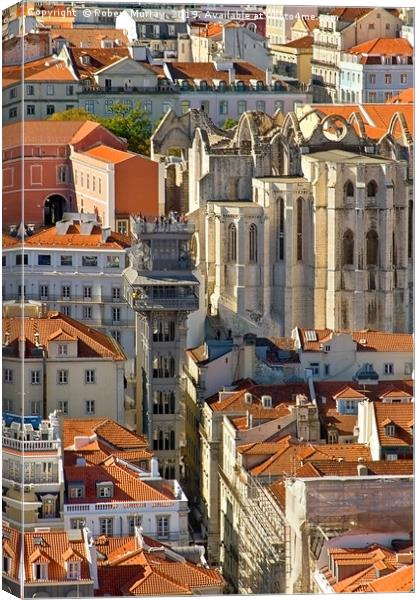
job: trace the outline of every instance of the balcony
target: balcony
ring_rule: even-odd
[[[305,93],[309,91],[307,85],[303,84],[291,85],[285,86],[281,84],[274,84],[268,85],[264,84],[260,86],[227,84],[223,87],[209,86],[205,87],[173,83],[173,84],[166,86],[138,87],[106,87],[94,86],[82,88],[81,95],[124,95],[129,96],[136,95],[178,95],[188,93],[211,94],[217,93],[258,94],[276,93],[283,94]]]
[[[3,448],[8,448],[22,452],[41,452],[45,451],[58,450],[60,446],[60,440],[21,440],[3,436],[2,441]]]
[[[135,310],[165,310],[169,309],[184,310],[198,310],[199,306],[199,299],[195,296],[188,297],[168,298],[135,298],[132,305]]]
[[[97,304],[109,303],[116,304],[125,304],[124,298],[115,298],[109,295],[93,295],[90,297],[86,297],[82,295],[71,294],[71,296],[64,296],[61,294],[49,294],[46,296],[42,296],[38,294],[25,294],[24,297],[20,297],[20,299],[40,301],[45,303],[52,302],[62,302],[66,304],[72,303]],[[3,300],[17,300],[18,294],[9,292],[3,295]]]
[[[109,502],[87,503],[64,504],[64,514],[72,516],[82,513],[102,513],[129,514],[140,509],[150,512],[163,510],[168,511],[178,511],[182,506],[176,501],[155,501],[151,502],[139,501],[111,501]]]
[[[158,218],[146,220],[146,219],[141,220],[140,218],[131,216],[130,219],[130,227],[133,234],[136,238],[144,237],[144,234],[162,234],[165,236],[172,233],[177,234],[175,233],[193,234],[195,231],[195,223],[183,221],[182,220],[178,221],[174,220],[169,224],[169,222],[160,221]]]

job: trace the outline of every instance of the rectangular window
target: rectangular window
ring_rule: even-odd
[[[76,518],[74,519],[70,519],[70,525],[71,529],[81,529],[85,527],[86,525],[86,520],[83,518]]]
[[[66,344],[58,344],[57,349],[57,354],[62,357],[64,356],[68,356],[68,345]]]
[[[101,194],[102,188],[102,179],[100,178],[98,178],[98,190],[99,194]]]
[[[386,456],[386,460],[389,461],[397,461],[398,459],[398,455],[393,453],[387,453]]]
[[[111,114],[113,112],[112,110],[114,101],[112,100],[105,100],[105,111],[107,114]]]
[[[60,183],[66,183],[68,178],[67,177],[67,167],[64,165],[60,165],[57,170],[57,182]]]
[[[27,104],[26,107],[26,112],[28,116],[32,116],[35,115],[35,105],[29,104]]]
[[[392,75],[390,74],[385,74],[384,78],[385,80],[385,84],[391,84],[392,82]]]
[[[68,371],[63,369],[59,369],[57,373],[57,384],[62,385],[68,384]]]
[[[74,94],[74,86],[72,85],[66,85],[66,95],[69,96],[73,96]]]
[[[368,78],[369,82],[369,84],[376,84],[376,74],[369,74]]]
[[[57,406],[58,410],[60,410],[63,414],[64,415],[68,415],[68,401],[66,401],[60,400],[59,402],[58,400]]]
[[[72,266],[73,263],[71,255],[61,255],[60,260],[60,265],[63,266]]]
[[[167,516],[159,516],[161,517],[157,517],[157,537],[160,539],[168,539],[169,537],[169,517]]]
[[[376,92],[369,92],[368,95],[368,102],[372,103],[376,102]]]
[[[68,566],[67,575],[68,579],[72,580],[76,580],[80,579],[80,563],[78,562],[67,562]]]
[[[86,175],[86,188],[89,189],[90,189],[90,176],[88,172]]]
[[[55,106],[47,103],[46,110],[47,115],[51,115],[55,113]]]
[[[83,289],[83,298],[86,299],[92,299],[92,287],[90,286],[84,286]]]
[[[121,343],[121,336],[120,331],[116,330],[112,330],[111,332],[111,336],[119,343]]]
[[[41,381],[41,372],[38,370],[34,371],[31,371],[31,384],[34,385],[40,385]]]
[[[49,289],[48,285],[40,285],[39,290],[40,299],[44,300],[47,299],[48,299],[49,293]]]
[[[83,319],[92,319],[92,307],[90,306],[83,306]]]
[[[85,110],[93,114],[94,112],[94,101],[92,100],[88,100],[90,101],[85,101]]]
[[[142,523],[142,518],[139,514],[134,516],[129,516],[128,519],[128,532],[130,536],[133,536],[135,532],[135,527],[141,527]]]
[[[100,533],[103,535],[112,535],[113,533],[113,519],[111,518],[101,518],[99,519],[100,527]]]
[[[95,414],[95,401],[93,400],[88,400],[86,401],[85,402],[85,410],[86,414]]]
[[[70,110],[74,108],[74,105],[66,105],[66,110]]]
[[[80,498],[84,497],[85,494],[84,489],[84,485],[82,484],[69,484],[68,488],[68,492],[69,498]]]
[[[386,375],[390,375],[394,374],[394,364],[392,363],[385,363],[384,366],[384,374]]]
[[[120,308],[112,308],[112,321],[115,322],[119,322],[120,320]]]
[[[408,80],[408,75],[406,74],[401,74],[400,79],[401,84],[407,84]]]
[[[238,116],[241,116],[247,109],[247,104],[246,100],[239,100],[237,104],[237,110]]]
[[[95,382],[95,370],[91,369],[87,369],[89,370],[85,370],[85,383],[88,384],[94,384]]]
[[[10,90],[9,95],[10,99],[13,99],[17,97],[17,88],[15,87],[11,89]]]
[[[330,366],[329,364],[325,364],[324,367],[324,376],[328,377],[330,374]]]
[[[412,363],[405,363],[404,366],[404,374],[407,375],[411,375],[412,373]]]
[[[113,497],[113,490],[112,485],[102,485],[98,484],[97,487],[97,497],[100,498],[109,498]]]
[[[54,95],[54,85],[48,83],[46,93],[49,97],[50,96]]]
[[[222,115],[226,115],[228,112],[228,101],[224,100],[223,101],[219,101],[219,114]]]
[[[61,312],[66,316],[71,317],[71,306],[69,305],[63,305],[61,308]]]
[[[38,265],[41,266],[51,266],[51,255],[38,255]]]
[[[38,400],[36,401],[31,401],[31,414],[34,415],[39,415],[40,413],[40,401]]]
[[[96,177],[94,176],[92,176],[92,190],[95,191],[96,189]]]
[[[21,253],[16,255],[16,265],[19,266],[24,265],[28,265],[28,255],[26,254],[22,255]],[[22,259],[23,256],[23,261]]]
[[[98,265],[98,260],[97,256],[82,256],[82,266],[87,267],[97,267]]]
[[[256,110],[258,111],[265,112],[266,108],[265,108],[266,106],[265,101],[261,100],[258,100],[256,103]]]
[[[152,106],[152,101],[150,100],[146,100],[148,101],[144,101],[142,105],[144,111],[147,113],[151,114],[152,112],[153,107]]]
[[[190,109],[190,101],[186,100],[182,100],[184,101],[181,101],[181,114],[186,114]],[[202,101],[201,106],[202,110],[205,110],[203,106],[204,103]],[[208,109],[207,111],[204,112],[208,112]]]
[[[24,298],[26,295],[26,286],[24,285],[19,285],[18,288],[18,297],[20,298]]]
[[[119,268],[120,264],[120,258],[117,256],[107,256],[106,259],[106,267],[109,268]]]
[[[34,94],[34,85],[27,85],[26,88],[26,92],[28,96],[33,96]]]
[[[71,287],[67,285],[63,285],[65,286],[62,286],[62,298],[65,299],[70,299],[71,297]]]
[[[319,363],[310,363],[310,367],[314,376],[318,376],[319,374]]]
[[[35,563],[33,566],[33,575],[35,580],[47,580],[48,578],[48,566],[47,564],[39,563]]]
[[[169,102],[163,102],[162,105],[162,114],[165,115],[168,111],[172,109],[172,104]]]
[[[119,287],[113,287],[112,290],[112,298],[114,302],[116,301],[120,301],[121,297],[121,291]]]
[[[4,382],[7,383],[13,383],[13,370],[8,368],[5,368],[3,372],[4,373],[3,378]]]
[[[128,231],[128,221],[126,220],[116,220],[116,224],[117,232],[124,235],[127,235]]]
[[[10,119],[18,117],[17,116],[17,108],[15,107],[9,109],[9,117]]]

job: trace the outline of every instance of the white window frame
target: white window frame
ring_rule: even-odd
[[[95,400],[86,400],[85,403],[85,412],[87,415],[91,415],[95,414]]]
[[[13,369],[7,368],[5,368],[4,371],[3,377],[3,381],[6,383],[13,383],[14,379],[14,374]]]
[[[68,371],[69,370],[63,369],[59,369],[57,372],[57,384],[60,385],[67,385],[69,380]]]
[[[88,384],[95,384],[96,382],[96,373],[95,369],[86,369],[85,372],[85,383]]]
[[[57,355],[61,357],[67,357],[68,355],[68,344],[58,344],[57,347]]]

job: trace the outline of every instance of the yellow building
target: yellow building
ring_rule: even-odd
[[[307,84],[311,83],[311,63],[313,51],[313,37],[309,35],[305,36],[294,40],[284,45],[274,45],[270,48],[273,54],[273,61],[275,72],[284,76],[296,78],[299,82]]]

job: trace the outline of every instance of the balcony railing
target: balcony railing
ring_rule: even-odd
[[[22,452],[33,451],[37,452],[44,451],[57,450],[60,446],[60,440],[20,440],[8,437],[2,436],[2,444],[4,448],[9,448],[21,451]]]
[[[166,86],[138,87],[139,86],[125,87],[120,87],[94,86],[82,88],[81,94],[128,95],[138,94],[140,95],[157,94],[168,95],[173,94],[178,95],[184,93],[198,93],[202,94],[211,93],[236,93],[240,94],[247,93],[278,93],[284,94],[305,93],[309,91],[305,84],[299,84],[291,86],[277,85],[273,84],[269,85],[264,84],[256,87],[249,85],[240,86],[232,84],[227,84],[222,87],[210,86],[204,87],[189,85],[180,85],[174,84]]]
[[[64,514],[73,514],[91,512],[96,513],[100,512],[105,513],[114,512],[119,514],[141,509],[154,510],[155,509],[168,511],[181,509],[182,505],[177,502],[179,501],[155,501],[151,502],[137,501],[114,501],[110,500],[110,502],[86,503],[68,504],[64,504]]]
[[[138,217],[130,217],[130,225],[132,233],[137,237],[140,237],[145,234],[155,234],[186,233],[192,234],[195,230],[195,225],[191,222],[179,221],[173,220],[169,225],[169,222],[161,221],[159,218],[146,220]]]
[[[79,294],[71,294],[71,296],[64,296],[61,294],[50,294],[43,296],[39,294],[30,294],[24,293],[24,299],[29,300],[34,300],[44,302],[83,303],[89,304],[96,303],[126,304],[123,298],[117,298],[107,295],[93,295],[89,298]],[[16,299],[18,295],[9,292],[3,295],[3,300],[11,300]],[[23,300],[23,296],[19,297]]]
[[[199,299],[195,296],[190,297],[170,298],[143,298],[135,299],[133,303],[133,309],[146,309],[150,310],[154,309],[158,310],[163,309],[197,310],[199,307]]]

